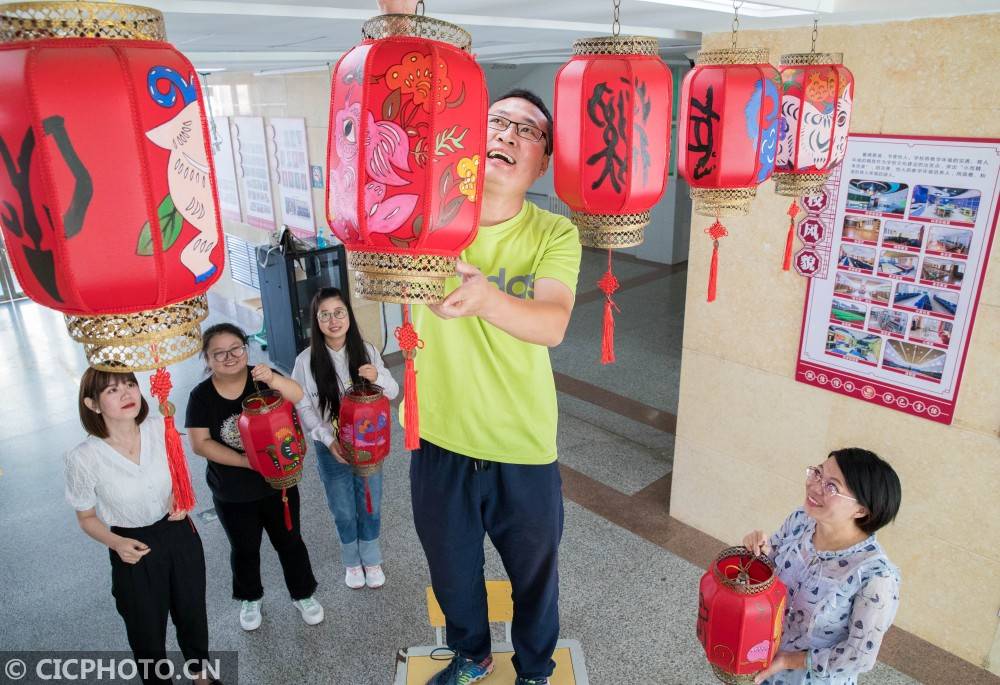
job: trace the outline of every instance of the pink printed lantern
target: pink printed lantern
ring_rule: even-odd
[[[781,135],[773,178],[776,194],[797,198],[819,192],[826,183],[832,171],[845,158],[853,99],[854,83],[852,74],[842,63],[842,53],[813,53],[782,54],[779,67],[782,86]],[[783,267],[785,271],[790,270],[795,220],[799,208],[794,198],[788,210],[790,218]]]
[[[372,513],[372,504],[367,478],[381,470],[383,461],[389,456],[391,427],[389,400],[383,395],[382,387],[364,381],[348,389],[341,399],[338,424],[339,428],[339,441],[345,452],[345,457],[352,467],[355,474],[364,477],[366,485],[365,489],[367,510]]]
[[[285,400],[277,390],[267,389],[249,396],[243,400],[243,411],[238,421],[238,428],[244,449],[251,467],[261,475],[273,488],[281,490],[285,509],[286,528],[291,530],[292,524],[286,492],[287,488],[297,485],[301,479],[303,463],[307,448],[295,407]]]
[[[373,18],[363,25],[364,42],[347,52],[337,64],[332,77],[328,154],[327,214],[330,225],[347,248],[350,267],[355,273],[356,295],[374,300],[404,304],[404,325],[395,332],[406,361],[404,404],[406,449],[419,449],[418,415],[413,357],[422,345],[410,322],[409,303],[438,303],[444,298],[444,279],[454,275],[458,255],[476,236],[481,204],[488,105],[484,74],[470,52],[471,36],[458,26],[420,15],[389,14]]]

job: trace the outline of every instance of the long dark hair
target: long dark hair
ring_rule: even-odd
[[[316,292],[311,302],[310,369],[317,386],[320,413],[323,418],[330,420],[339,415],[340,399],[338,378],[317,318],[320,305],[324,301],[331,298],[337,298],[341,300],[348,312],[349,328],[346,335],[346,349],[348,366],[351,378],[347,386],[361,381],[357,369],[370,362],[363,339],[348,298],[338,288],[326,287]]]

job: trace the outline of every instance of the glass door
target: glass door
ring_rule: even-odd
[[[11,267],[2,233],[0,233],[0,303],[4,303],[19,299],[26,298],[18,283]]]

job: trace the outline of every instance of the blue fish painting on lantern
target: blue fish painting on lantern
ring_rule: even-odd
[[[765,78],[756,82],[750,97],[744,108],[745,122],[748,137],[758,151],[759,170],[755,182],[760,183],[768,179],[774,170],[779,138],[779,126],[781,122],[779,116],[779,87],[773,80]],[[763,118],[760,114],[763,107]]]

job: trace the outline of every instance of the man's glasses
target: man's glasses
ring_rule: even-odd
[[[211,356],[217,362],[224,362],[230,358],[238,359],[244,357],[247,351],[247,345],[240,345],[240,346],[225,350],[213,352]]]
[[[500,131],[506,131],[513,123],[517,137],[534,142],[539,142],[547,137],[547,134],[541,129],[533,125],[525,123],[513,121],[499,115],[489,115],[487,122],[490,129]]]
[[[857,499],[840,493],[838,486],[832,481],[823,479],[823,472],[817,467],[811,466],[806,468],[806,482],[810,484],[822,483],[822,490],[827,497],[832,497],[836,496],[853,501],[857,502]]]
[[[347,310],[342,308],[331,311],[322,311],[317,314],[317,318],[320,323],[327,323],[333,319],[341,320],[347,318],[348,314]]]

